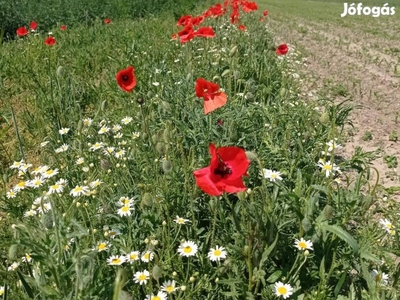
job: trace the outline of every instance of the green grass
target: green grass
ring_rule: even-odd
[[[292,299],[396,299],[398,294],[398,272],[393,257],[400,254],[397,232],[393,235],[379,223],[379,219],[390,219],[397,228],[396,205],[391,199],[379,206],[378,186],[369,182],[371,154],[358,149],[348,161],[341,157],[338,143],[352,107],[347,103],[335,104],[328,98],[315,103],[301,101],[299,96],[298,67],[301,54],[292,49],[286,56],[277,57],[274,37],[264,23],[259,21],[261,11],[242,15],[241,22],[248,28],[245,33],[230,23],[227,15],[203,23],[214,28],[217,37],[208,39],[198,37],[184,45],[170,38],[177,30],[175,17],[149,18],[134,21],[117,20],[108,25],[98,21],[89,27],[78,24],[64,32],[52,29],[57,42],[52,48],[44,44],[45,34],[33,35],[4,44],[0,49],[1,129],[2,164],[0,256],[4,264],[0,266],[0,286],[6,286],[5,299],[145,299],[146,295],[159,292],[164,281],[175,280],[178,289],[167,299],[275,299],[274,284],[281,281],[294,288]],[[246,189],[211,197],[197,186],[193,172],[210,165],[209,143],[222,147],[241,147],[251,163],[243,179]],[[195,81],[201,77],[218,84],[227,96],[227,104],[208,114],[204,114],[202,99],[195,96]],[[137,83],[131,94],[120,90],[115,78],[116,73],[130,65],[134,66]],[[11,192],[36,176],[34,170],[45,166],[59,172],[37,188],[25,187],[12,197]],[[107,265],[111,255],[126,255],[133,251],[154,252],[151,262],[139,260],[117,266]],[[233,157],[225,158],[221,149],[213,175],[218,179],[231,176],[221,160],[232,161]],[[199,248],[194,257],[181,257],[176,250],[185,241],[193,241]],[[227,258],[218,262],[209,261],[208,252],[217,246],[225,247]],[[119,216],[121,198],[131,199],[131,216]],[[134,273],[145,270],[151,272],[147,284],[140,285],[134,281]],[[301,238],[313,243],[313,248],[306,251],[296,249],[295,240]],[[376,282],[370,273],[374,269],[389,275],[388,283]],[[281,172],[282,180],[262,176],[267,169]],[[23,158],[29,166],[21,175],[15,167]],[[91,191],[76,197],[72,192],[78,185]],[[65,179],[58,193],[46,194],[61,179]],[[99,251],[98,244],[108,242],[108,250]],[[188,220],[185,225],[175,223],[177,216]],[[97,143],[103,143],[104,149],[92,150]],[[111,128],[107,134],[99,131],[105,126]],[[59,134],[62,128],[70,128],[66,134]],[[23,262],[20,257],[33,259]]]

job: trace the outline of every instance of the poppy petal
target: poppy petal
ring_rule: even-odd
[[[204,101],[204,113],[207,114],[215,110],[216,109],[221,107],[226,104],[227,100],[227,97],[225,93],[222,92],[218,92],[220,93],[214,94],[212,101],[211,99],[206,101]]]

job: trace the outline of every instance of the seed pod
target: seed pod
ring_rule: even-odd
[[[18,249],[16,244],[14,244],[10,246],[8,253],[8,257],[11,261],[12,260],[16,259],[17,255],[17,251]]]
[[[149,193],[145,193],[142,198],[140,205],[143,210],[146,207],[152,206],[154,202],[154,200],[153,196]]]
[[[63,66],[58,66],[57,71],[56,69],[56,74],[58,77],[62,77],[64,74],[64,70]]]
[[[165,153],[165,144],[162,142],[158,142],[156,145],[156,150],[160,155],[161,153],[161,155]]]
[[[41,221],[45,228],[49,229],[49,230],[53,228],[53,218],[51,214],[50,213],[46,213],[42,215],[41,220]]]
[[[215,82],[216,81],[220,81],[221,77],[220,79],[220,76],[217,75],[213,77],[213,81]]]
[[[283,99],[286,95],[286,90],[284,87],[280,89],[280,95]]]

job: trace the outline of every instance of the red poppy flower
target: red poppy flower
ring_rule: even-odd
[[[121,88],[122,89],[127,92],[131,92],[136,85],[136,78],[134,72],[134,68],[130,65],[129,67],[120,71],[116,74],[116,79],[118,83],[118,84]]]
[[[242,31],[246,31],[247,27],[246,29],[246,26],[245,26],[242,24],[238,26],[238,29]]]
[[[105,25],[106,24],[110,24],[111,22],[111,20],[107,18],[105,19],[104,20]]]
[[[276,53],[279,55],[285,55],[288,51],[288,46],[286,44],[282,44],[278,46],[276,50]]]
[[[245,2],[242,7],[243,11],[247,13],[258,9],[258,7],[256,3],[254,2]]]
[[[37,27],[37,23],[34,21],[33,20],[30,24],[30,28],[32,31],[36,30]]]
[[[28,29],[27,31],[26,27],[19,27],[16,31],[17,35],[20,37],[24,36],[28,34]]]
[[[193,18],[192,18],[191,22],[193,26],[199,26],[204,20],[205,19],[204,16],[197,16]]]
[[[213,82],[209,82],[202,78],[197,78],[195,89],[197,97],[202,97],[204,100],[204,113],[207,114],[222,106],[226,104],[227,100],[227,95],[224,93],[219,91],[220,89],[219,85]]]
[[[195,31],[194,34],[195,36],[206,37],[208,38],[215,37],[215,32],[214,32],[212,27],[202,27]]]
[[[176,40],[178,38],[178,34],[177,33],[173,33],[175,34],[172,34],[171,38],[172,40]]]
[[[186,15],[182,16],[179,20],[178,19],[177,26],[186,26],[192,23],[192,16],[188,15]]]
[[[266,10],[263,12],[263,16],[267,16],[268,14],[268,10]]]
[[[234,9],[231,14],[230,16],[230,20],[232,24],[235,24],[239,22],[239,20],[240,14],[238,9]]]
[[[67,28],[67,26],[65,25],[61,25],[60,29],[63,31],[65,31]]]
[[[179,32],[178,33],[179,38],[180,36],[180,41],[181,43],[185,43],[191,40],[195,37],[194,30],[191,24],[190,24],[186,26]]]
[[[52,45],[56,44],[56,41],[54,37],[51,36],[47,38],[44,43],[49,46],[54,46]]]
[[[247,176],[247,171],[250,163],[243,149],[238,147],[224,147],[216,148],[212,142],[209,146],[211,157],[210,166],[197,170],[193,172],[196,180],[196,184],[206,193],[212,196],[218,196],[223,194],[223,192],[231,193],[235,193],[246,190],[245,186],[242,179],[242,176]]]

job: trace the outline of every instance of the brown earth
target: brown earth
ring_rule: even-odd
[[[286,43],[302,53],[306,59],[306,66],[302,69],[304,77],[304,93],[308,95],[323,92],[337,103],[347,99],[354,105],[350,118],[355,128],[347,127],[342,155],[346,158],[350,158],[354,153],[356,147],[360,147],[365,151],[377,151],[377,157],[371,164],[379,171],[380,177],[379,183],[386,188],[391,188],[391,194],[400,193],[400,184],[399,167],[389,167],[385,159],[400,158],[400,137],[396,137],[399,131],[400,95],[400,32],[397,32],[397,39],[388,39],[386,34],[382,37],[369,33],[361,26],[350,29],[326,22],[313,22],[293,17],[290,21],[271,18],[268,25],[277,37],[277,44]],[[386,31],[391,32],[392,38],[395,32],[391,31],[389,26]],[[400,195],[391,195],[398,199]]]

